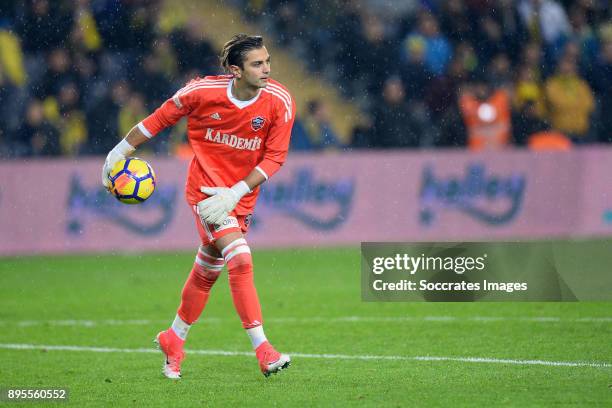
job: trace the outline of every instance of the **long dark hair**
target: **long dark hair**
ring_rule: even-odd
[[[263,41],[263,37],[259,36],[251,36],[244,34],[236,34],[229,41],[224,44],[220,57],[220,61],[223,68],[228,72],[230,71],[229,66],[234,65],[241,67],[239,68],[244,68],[243,64],[247,53],[252,50],[261,48],[264,46]]]

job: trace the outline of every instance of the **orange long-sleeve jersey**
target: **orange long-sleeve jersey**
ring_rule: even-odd
[[[243,102],[234,98],[231,92],[232,76],[222,75],[199,78],[191,81],[163,104],[152,114],[138,124],[139,129],[148,137],[152,137],[165,128],[174,125],[182,116],[187,116],[187,138],[195,154],[189,166],[186,187],[186,197],[189,204],[193,205],[207,197],[199,191],[201,186],[221,186],[230,187],[247,176],[255,168],[267,179],[275,173],[285,161],[289,145],[291,131],[295,117],[296,105],[287,89],[276,81],[269,79],[267,87],[261,89],[253,99]],[[252,213],[259,191],[258,187],[241,199],[235,210],[238,215]]]

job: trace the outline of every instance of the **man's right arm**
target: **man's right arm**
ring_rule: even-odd
[[[102,183],[105,188],[110,189],[111,184],[109,178],[110,172],[116,163],[124,159],[135,151],[138,146],[150,139],[140,130],[138,125],[135,125],[128,133],[125,138],[120,141],[107,155],[102,171]]]
[[[166,127],[172,126],[178,122],[182,117],[188,115],[193,109],[197,101],[195,92],[185,92],[185,87],[177,92],[174,96],[170,98],[150,115],[131,129],[126,136],[108,154],[102,170],[102,183],[108,190],[110,186],[109,174],[116,163],[124,159],[135,151],[137,147],[150,139]]]
[[[132,146],[136,148],[145,142],[149,140],[149,136],[148,138],[139,128],[137,124],[130,130],[124,139]]]

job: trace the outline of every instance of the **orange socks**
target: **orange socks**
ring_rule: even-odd
[[[217,279],[223,267],[224,263],[223,258],[215,258],[199,250],[192,270],[184,286],[182,293],[181,303],[178,311],[178,315],[186,324],[191,325],[199,318],[207,302],[210,291]]]
[[[253,265],[249,247],[244,239],[238,239],[229,244],[222,252],[228,268],[230,289],[235,307],[245,329],[250,329],[262,325],[262,316],[260,304],[254,284],[253,273]]]
[[[192,270],[183,288],[180,306],[177,313],[177,318],[171,327],[181,339],[185,340],[190,327],[200,316],[207,302],[212,287],[216,281],[225,263],[228,269],[230,287],[234,305],[245,329],[252,329],[262,325],[262,316],[261,309],[253,278],[253,266],[250,249],[244,239],[238,239],[229,244],[222,252],[223,258],[216,258],[199,250]],[[262,329],[248,331],[255,347],[266,339]],[[250,332],[254,332],[252,336]]]

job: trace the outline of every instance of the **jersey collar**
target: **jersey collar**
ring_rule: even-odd
[[[233,96],[231,91],[232,85],[234,80],[233,79],[228,83],[227,90],[227,96],[230,101],[231,102],[237,107],[240,109],[244,109],[245,107],[249,106],[257,101],[261,93],[261,89],[259,89],[256,95],[252,98],[248,100],[240,100],[236,98]]]

